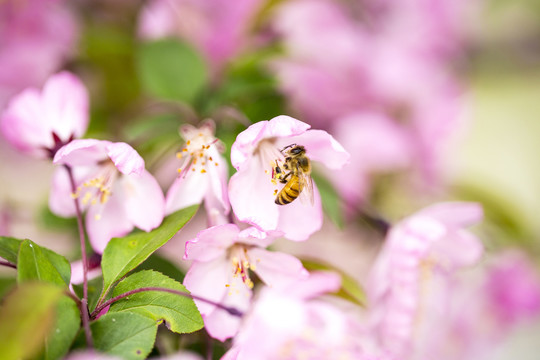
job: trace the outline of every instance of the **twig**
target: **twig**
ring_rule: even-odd
[[[81,300],[81,311],[83,327],[85,332],[86,341],[88,347],[93,347],[91,331],[89,323],[88,296],[88,280],[87,282],[88,264],[86,250],[86,244],[83,224],[82,221],[82,214],[79,203],[77,198],[74,198],[74,202],[76,210],[78,229],[80,240],[82,258],[83,268],[83,297]],[[71,185],[71,190],[73,194],[76,194],[77,190],[72,170],[70,166],[64,165],[68,173]]]
[[[0,265],[13,268],[16,269],[17,269],[17,266],[14,264],[8,261],[4,261],[0,260]]]

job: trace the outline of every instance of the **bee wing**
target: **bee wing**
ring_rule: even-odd
[[[302,190],[299,196],[301,202],[305,204],[309,204],[312,205],[314,204],[313,185],[313,181],[310,175],[302,172],[299,177],[300,183],[302,187]]]

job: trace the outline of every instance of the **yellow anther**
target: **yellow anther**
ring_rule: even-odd
[[[179,167],[177,170],[178,173],[181,173],[182,171],[181,167],[180,169]]]
[[[94,216],[95,220],[100,220],[101,218],[101,214],[97,214]]]
[[[182,149],[183,152],[187,152],[188,151],[187,148]]]
[[[203,152],[199,153],[199,157],[203,157],[205,155],[202,153]]]
[[[206,173],[206,170],[205,169],[201,169],[200,173],[201,172],[202,173]]]
[[[90,200],[92,195],[88,192],[84,194],[84,196],[82,200],[81,200],[84,205],[86,205]]]
[[[210,161],[213,161],[212,157],[211,156],[207,159]]]
[[[192,168],[192,171],[195,171],[195,168]]]
[[[176,155],[177,158],[180,159],[184,156],[183,155],[181,152],[177,152]]]
[[[276,188],[274,191],[274,195],[277,195],[278,191]]]
[[[218,164],[219,163],[215,162],[215,166],[218,166]]]
[[[188,144],[188,147],[191,143],[189,139],[186,143],[187,146]]]

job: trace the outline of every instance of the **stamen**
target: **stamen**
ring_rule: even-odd
[[[201,169],[200,173],[201,172],[202,173],[206,173],[206,170],[205,169]]]

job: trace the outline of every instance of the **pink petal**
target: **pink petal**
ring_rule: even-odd
[[[238,241],[244,244],[253,245],[261,247],[266,247],[273,243],[275,239],[283,235],[281,232],[273,231],[263,231],[255,227],[250,227],[241,231],[238,235]]]
[[[106,147],[107,154],[111,159],[114,163],[118,170],[122,173],[126,175],[133,174],[139,174],[143,171],[145,166],[144,161],[142,158],[129,144],[121,142],[111,143]]]
[[[208,155],[211,156],[214,162],[207,165],[207,175],[209,182],[209,187],[208,192],[212,194],[211,196],[219,201],[223,210],[228,213],[230,206],[228,195],[228,165],[215,146],[212,146],[208,151]]]
[[[54,143],[49,124],[40,120],[43,113],[43,108],[38,90],[31,88],[24,91],[18,95],[11,99],[0,120],[0,128],[5,138],[18,150],[37,155],[45,156],[47,154],[39,148],[51,147]]]
[[[264,283],[271,287],[278,286],[282,286],[298,280],[306,279],[309,275],[299,260],[293,256],[288,254],[268,251],[257,247],[255,247],[248,250],[249,263],[256,266],[254,270]]]
[[[252,125],[238,135],[236,140],[231,149],[231,161],[234,167],[238,169],[250,158],[261,140],[277,137],[289,137],[299,135],[308,130],[311,126],[307,124],[288,116],[282,115],[274,118],[268,121],[262,121]]]
[[[458,202],[448,202],[446,203],[436,204],[422,210],[419,214],[431,217],[451,227],[455,228],[473,225],[481,221],[483,217],[483,211],[482,206],[476,203]]]
[[[275,230],[278,225],[278,219],[279,215],[278,206],[274,202],[275,198],[274,191],[275,186],[270,181],[270,175],[266,173],[263,164],[259,164],[259,161],[248,161],[245,166],[232,176],[229,182],[229,195],[232,207],[237,218],[241,221],[249,223],[257,226],[264,230]]]
[[[302,241],[306,240],[314,233],[322,227],[323,215],[320,195],[315,183],[313,186],[314,205],[304,203],[299,199],[297,199],[291,203],[286,205],[279,205],[279,222],[276,228],[276,230],[282,231],[287,239],[298,241]]]
[[[256,148],[257,144],[259,140],[259,134],[262,133],[267,124],[267,121],[261,121],[251,125],[245,130],[238,134],[236,139],[231,148],[231,162],[234,168],[238,170],[240,166],[244,164],[252,155]]]
[[[453,270],[468,266],[471,266],[479,262],[484,252],[484,248],[482,243],[478,238],[467,231],[463,230],[449,232],[441,241],[434,243],[430,252],[434,258],[439,259],[442,266],[448,270]]]
[[[223,341],[236,335],[241,325],[242,318],[228,314],[230,313],[216,307],[210,314],[204,316],[205,329],[207,330],[209,335],[223,342]],[[248,290],[238,276],[232,279],[229,288],[230,289],[220,303],[226,306],[235,308],[241,311],[245,311],[248,309],[251,297],[251,291]]]
[[[159,226],[163,220],[164,214],[164,198],[162,190],[155,179],[147,170],[143,169],[140,175],[123,176],[118,182],[117,186],[123,187],[124,201],[127,217],[135,226],[145,231],[149,231]]]
[[[341,283],[341,278],[338,274],[331,272],[324,272],[318,271],[310,274],[308,278],[294,283],[284,289],[283,290],[291,297],[299,299],[311,299],[326,293],[339,290]]]
[[[87,90],[78,78],[69,72],[64,71],[49,78],[43,89],[43,103],[45,110],[46,121],[50,123],[51,128],[62,140],[67,141],[71,136],[80,137],[85,134],[88,124],[88,108],[89,96]]]
[[[60,167],[55,170],[52,178],[51,187],[51,191],[49,197],[49,207],[54,214],[63,217],[71,217],[76,215],[76,211],[73,197],[72,196],[71,185],[66,168]]]
[[[303,145],[306,149],[306,154],[311,160],[319,162],[331,169],[338,169],[344,166],[349,161],[350,155],[334,138],[325,131],[321,130],[309,130],[304,133],[290,138],[279,139],[277,143],[281,149],[282,148],[288,145],[293,144]]]
[[[200,204],[208,191],[209,183],[208,185],[209,179],[208,174],[204,174],[199,172],[193,172],[188,169],[186,174],[180,174],[175,180],[169,189],[166,196],[166,213],[168,214],[191,205]]]
[[[191,266],[186,275],[183,282],[186,288],[193,294],[215,302],[220,303],[225,297],[229,290],[225,285],[228,283],[230,275],[232,275],[232,264],[223,256],[208,262],[202,262],[194,261]],[[202,315],[210,314],[215,308],[215,306],[202,301],[194,300],[197,306]]]
[[[53,163],[58,165],[61,164],[66,164],[72,166],[82,166],[93,165],[107,158],[106,148],[110,143],[109,141],[90,139],[80,139],[78,140],[74,140],[67,144],[57,151],[54,158]]]
[[[229,246],[231,246],[237,239],[239,231],[238,226],[234,224],[226,224],[224,225],[218,225],[199,232],[196,238],[187,242],[186,245],[184,259],[188,260],[192,260],[205,262],[213,260],[218,257],[224,255]]]
[[[108,200],[104,205],[98,204],[89,206],[86,216],[86,229],[89,236],[89,240],[92,247],[97,253],[102,254],[106,246],[111,238],[124,236],[130,232],[133,228],[133,224],[128,220],[126,212],[124,200],[125,196],[121,193],[122,189],[119,187],[115,187],[114,191]]]

